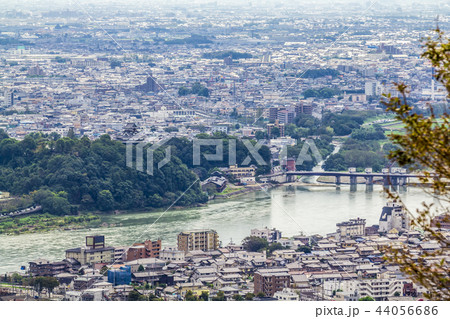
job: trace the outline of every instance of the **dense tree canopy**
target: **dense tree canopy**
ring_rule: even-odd
[[[263,250],[268,248],[269,244],[267,240],[263,238],[252,236],[250,236],[243,239],[242,244],[245,250],[251,252],[255,252]]]
[[[348,138],[343,144],[339,152],[330,156],[326,161],[323,168],[328,171],[345,171],[350,167],[355,167],[359,172],[367,168],[372,168],[375,172],[379,172],[388,164],[387,153],[391,148],[391,144],[387,144],[387,146],[382,148],[381,147],[379,142],[374,140],[361,140],[350,138]]]
[[[52,137],[40,134],[29,135],[22,141],[18,141],[0,133],[0,189],[10,192],[14,195],[21,195],[33,192],[35,202],[42,205],[45,212],[56,214],[66,214],[70,212],[70,204],[81,209],[97,209],[107,211],[113,209],[126,209],[144,207],[161,207],[169,205],[191,185],[197,178],[179,158],[172,156],[171,161],[160,169],[155,170],[153,176],[126,166],[125,159],[125,145],[105,135],[94,141],[84,137],[79,139],[61,138],[56,140]],[[177,203],[177,205],[189,205],[206,202],[207,197],[200,189],[199,183],[195,183]],[[156,150],[155,159],[164,158],[162,151]]]
[[[93,141],[86,137],[78,138],[59,138],[55,135],[33,134],[26,136],[21,142],[10,138],[0,130],[0,190],[4,190],[16,195],[32,194],[35,203],[42,205],[44,212],[60,215],[74,213],[79,209],[110,211],[114,209],[126,209],[146,207],[164,207],[170,205],[179,197],[176,205],[185,206],[207,202],[207,195],[201,191],[199,183],[194,183],[198,178],[193,169],[203,178],[208,177],[208,173],[218,167],[227,167],[229,163],[229,151],[234,149],[233,145],[236,144],[236,163],[241,166],[256,165],[258,174],[270,172],[270,150],[265,146],[257,147],[255,141],[242,141],[219,132],[212,136],[205,134],[200,134],[197,139],[215,139],[223,141],[224,158],[218,161],[207,160],[205,154],[216,154],[215,146],[201,146],[200,165],[193,163],[193,142],[183,138],[174,138],[154,152],[154,163],[158,163],[165,157],[165,147],[171,146],[171,161],[159,169],[154,169],[153,176],[146,173],[147,154],[146,150],[149,145],[144,149],[144,172],[126,166],[125,153],[125,145],[105,135]],[[250,153],[245,143],[250,143],[258,152],[266,164],[260,165]],[[250,154],[248,163],[243,163]],[[189,188],[182,197],[179,196]]]

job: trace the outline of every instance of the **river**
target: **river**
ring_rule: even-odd
[[[144,212],[102,216],[102,222],[118,226],[70,231],[54,231],[46,233],[27,234],[10,236],[0,234],[0,274],[9,271],[16,271],[29,261],[39,258],[55,261],[64,259],[65,249],[83,246],[85,235],[104,234],[108,245],[127,245],[147,239],[162,239],[163,246],[176,244],[177,234],[182,231],[207,228],[216,230],[223,245],[228,244],[231,240],[235,243],[240,243],[242,239],[249,235],[252,228],[269,226],[281,230],[284,236],[296,235],[302,232],[306,235],[318,234],[325,235],[336,230],[335,224],[356,217],[366,218],[368,225],[376,224],[382,208],[387,201],[381,186],[375,185],[373,192],[365,192],[365,185],[358,185],[357,192],[350,192],[348,186],[342,186],[338,191],[333,185],[325,186],[310,185],[312,186],[285,186],[273,189],[268,192],[260,191],[221,201],[213,201],[202,207],[164,212]],[[409,188],[401,196],[410,208],[417,208],[426,198],[421,189]],[[162,215],[160,219],[153,225],[152,224]]]

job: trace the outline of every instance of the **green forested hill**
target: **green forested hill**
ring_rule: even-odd
[[[197,176],[184,165],[178,157],[172,156],[171,162],[154,172],[154,176],[127,167],[125,161],[125,146],[105,135],[94,141],[87,138],[59,138],[55,135],[31,134],[21,141],[9,138],[2,130],[0,136],[0,190],[8,191],[13,195],[20,195],[32,193],[35,202],[43,206],[44,211],[56,214],[65,214],[81,209],[97,209],[106,211],[114,209],[125,209],[145,207],[161,207],[169,205],[196,180]],[[195,183],[175,205],[189,205],[206,202],[207,196],[201,191],[199,183]],[[163,157],[161,152],[156,152],[154,158]]]

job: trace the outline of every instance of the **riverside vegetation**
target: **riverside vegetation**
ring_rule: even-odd
[[[20,218],[10,218],[0,221],[0,234],[11,234],[18,235],[16,234],[43,232],[58,229],[67,229],[84,228],[96,221],[101,220],[98,216],[91,214],[76,216],[56,216],[46,213],[45,214],[33,215]]]

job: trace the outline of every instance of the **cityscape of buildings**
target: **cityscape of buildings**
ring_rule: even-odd
[[[255,228],[236,221],[236,228],[246,230],[243,242],[226,242],[219,229],[207,223],[192,224],[175,214],[176,224],[165,223],[167,234],[144,232],[137,234],[135,226],[157,227],[166,211],[206,207],[209,201],[260,191],[275,203],[268,190],[286,184],[325,186],[336,185],[336,195],[340,194],[341,184],[349,184],[351,193],[356,192],[356,185],[364,183],[370,198],[374,184],[403,190],[421,183],[427,187],[441,177],[422,162],[417,167],[401,166],[391,152],[400,148],[389,136],[405,132],[405,123],[386,111],[386,98],[401,97],[397,84],[406,83],[405,98],[416,115],[448,114],[448,88],[440,83],[434,66],[424,57],[424,40],[436,36],[434,29],[450,30],[450,4],[443,0],[425,1],[411,5],[399,0],[359,1],[296,1],[274,0],[252,1],[152,1],[138,4],[124,1],[79,1],[50,4],[39,1],[0,4],[0,236],[18,236],[34,232],[87,230],[84,241],[48,256],[37,245],[32,247],[36,260],[24,253],[6,266],[19,268],[0,275],[0,300],[55,300],[74,301],[181,300],[328,301],[414,301],[426,299],[430,292],[385,255],[386,249],[407,250],[411,259],[429,265],[448,265],[450,228],[448,213],[430,217],[431,229],[447,242],[446,248],[411,221],[414,217],[399,199],[382,195],[387,204],[380,210],[377,224],[367,225],[368,217],[363,210],[343,216],[333,233],[283,236],[283,225],[275,218]],[[151,212],[164,211],[157,219],[151,216],[124,226],[136,240],[111,240],[115,233],[102,230],[118,226],[110,216]],[[172,141],[161,163],[152,162],[164,154],[155,148]],[[195,141],[217,138],[222,144],[202,144],[202,152]],[[248,204],[269,211],[274,207],[258,205],[259,198]],[[308,210],[317,203],[301,201],[302,209]],[[258,162],[260,148],[267,163]],[[310,210],[308,218],[314,219],[316,211]],[[439,118],[431,127],[443,124]],[[222,159],[208,161],[216,154]],[[149,170],[155,163],[158,173]]]
[[[445,101],[446,91],[433,80],[431,66],[418,58],[422,52],[421,39],[430,34],[433,21],[428,15],[399,18],[390,12],[389,7],[378,6],[368,9],[387,13],[381,17],[370,15],[357,16],[350,22],[337,11],[327,19],[305,13],[304,9],[267,13],[263,7],[250,3],[248,8],[238,11],[232,6],[204,5],[172,10],[157,7],[150,11],[133,11],[133,21],[125,17],[106,14],[100,3],[95,14],[97,21],[86,20],[83,12],[38,10],[34,12],[4,11],[0,38],[5,44],[0,47],[1,93],[0,108],[3,112],[0,125],[12,137],[20,139],[33,132],[56,133],[64,137],[71,131],[80,136],[84,135],[93,139],[107,133],[120,139],[130,123],[140,128],[138,139],[151,142],[169,136],[183,136],[191,138],[200,132],[231,131],[238,136],[251,136],[261,129],[261,120],[272,123],[267,128],[269,134],[273,127],[278,127],[283,137],[285,125],[293,122],[296,115],[309,113],[319,118],[324,111],[339,112],[346,110],[381,110],[379,100],[382,93],[397,94],[392,82],[406,82],[410,87],[409,97],[420,108],[426,109],[429,101],[439,104]],[[180,94],[182,89],[188,90],[194,86],[202,87],[208,94]],[[441,26],[448,26],[448,16],[439,16]],[[356,25],[345,32],[340,32],[348,23]]]
[[[211,300],[222,293],[226,300],[250,299],[257,300],[339,300],[352,301],[369,296],[377,300],[419,300],[427,290],[408,279],[396,265],[388,262],[383,257],[383,251],[387,246],[396,247],[407,245],[417,255],[424,251],[430,252],[439,249],[439,244],[422,239],[424,235],[411,228],[403,206],[391,201],[382,210],[378,225],[367,226],[365,219],[353,219],[337,224],[336,232],[325,235],[283,237],[281,230],[265,228],[252,230],[242,244],[230,243],[226,245],[219,244],[219,235],[213,230],[197,230],[181,232],[178,236],[176,247],[165,247],[160,240],[149,240],[129,246],[111,247],[106,245],[107,238],[103,235],[87,236],[84,247],[66,249],[65,259],[61,261],[50,261],[43,259],[31,261],[21,276],[50,276],[57,279],[59,286],[52,291],[51,298],[57,300],[127,300],[131,291],[136,291],[142,295],[152,294],[163,300],[184,300],[187,294],[199,297],[203,292]],[[19,290],[7,298],[22,299],[32,298],[39,294],[31,289]],[[247,240],[264,240],[270,246],[254,251],[245,244]],[[442,224],[439,228],[446,234],[450,233],[450,225]]]

